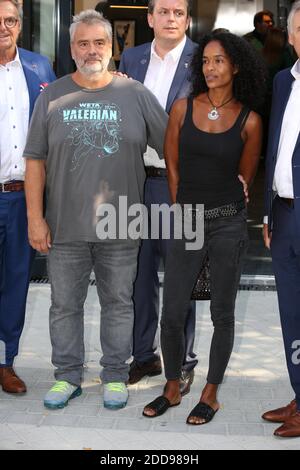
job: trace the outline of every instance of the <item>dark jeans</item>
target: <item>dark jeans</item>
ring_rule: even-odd
[[[208,252],[210,263],[211,293],[211,303],[210,308],[214,331],[211,345],[209,369],[207,381],[212,384],[221,384],[232,351],[234,339],[234,315],[235,301],[241,273],[242,262],[248,245],[247,220],[247,212],[244,208],[237,215],[204,221],[204,245],[202,249],[195,251],[189,251],[185,249],[186,240],[174,240],[167,261],[164,285],[164,298],[161,325],[161,341],[165,367],[165,373],[167,380],[177,380],[180,376],[181,366],[184,354],[184,329],[186,314],[192,291],[206,253]]]

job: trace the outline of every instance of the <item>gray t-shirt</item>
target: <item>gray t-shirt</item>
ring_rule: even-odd
[[[100,89],[83,89],[76,84],[70,74],[49,85],[37,100],[30,127],[24,154],[25,158],[46,160],[46,218],[51,230],[52,240],[56,242],[87,241],[99,241],[96,232],[97,217],[96,210],[100,203],[111,203],[118,209],[119,196],[128,196],[128,205],[142,202],[145,177],[143,155],[148,144],[157,150],[162,159],[164,135],[168,117],[153,94],[137,81],[115,76],[110,84]]]

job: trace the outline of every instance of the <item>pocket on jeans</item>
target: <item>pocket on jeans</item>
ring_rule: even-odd
[[[244,259],[242,259],[246,254],[248,247],[249,244],[248,239],[241,239],[243,240],[239,240],[237,248],[236,259],[236,264],[238,265]]]
[[[242,221],[247,222],[247,217],[248,215],[247,208],[245,208],[241,210],[236,214],[232,216],[231,215],[231,220],[234,221],[240,222]]]

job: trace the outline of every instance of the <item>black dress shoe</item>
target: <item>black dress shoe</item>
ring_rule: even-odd
[[[185,370],[182,370],[180,380],[180,391],[182,397],[190,392],[190,389],[194,379],[194,370],[189,371]]]
[[[149,362],[143,363],[138,363],[138,362],[134,360],[130,365],[128,384],[134,384],[138,382],[145,376],[153,376],[160,375],[162,372],[162,368],[161,361],[162,360],[158,359],[157,360]]]

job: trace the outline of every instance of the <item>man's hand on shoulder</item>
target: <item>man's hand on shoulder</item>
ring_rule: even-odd
[[[124,73],[117,71],[111,71],[110,73],[113,75],[129,79],[133,79],[130,77],[128,77],[128,75]]]

